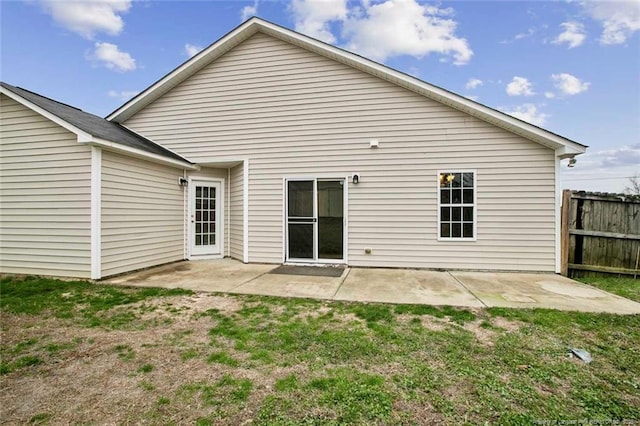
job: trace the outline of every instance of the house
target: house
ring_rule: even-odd
[[[559,272],[560,160],[585,153],[585,146],[388,67],[255,17],[251,18],[103,119],[8,84],[1,84],[1,272],[99,278],[182,259],[231,257],[244,262],[339,263],[355,266],[531,271]]]

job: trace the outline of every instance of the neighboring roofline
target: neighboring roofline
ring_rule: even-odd
[[[383,79],[475,117],[555,150],[563,148],[564,157],[578,155],[586,151],[587,146],[526,122],[494,109],[371,60],[256,17],[252,17],[194,56],[167,74],[136,96],[107,116],[108,120],[118,122],[126,120],[171,89],[240,43],[258,32],[266,34],[306,49]]]
[[[199,169],[199,167],[185,159],[184,162],[121,144],[115,141],[109,141],[96,137],[32,102],[7,88],[0,85],[0,93],[5,95],[29,109],[30,109],[64,128],[77,136],[77,142],[83,144],[88,144],[102,147],[111,150],[165,164],[193,170]],[[126,130],[132,133],[136,133],[122,125],[121,126]],[[157,145],[162,146],[153,141],[144,138]],[[175,154],[183,158],[180,154]]]

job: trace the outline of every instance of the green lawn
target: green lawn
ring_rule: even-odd
[[[607,277],[586,277],[576,279],[579,281],[599,288],[606,291],[619,295],[626,298],[640,302],[640,279],[635,279],[629,276],[623,278]]]
[[[178,290],[136,289],[32,278],[21,280],[3,278],[0,285],[2,359],[0,404],[3,422],[18,424],[74,423],[223,424],[436,424],[527,424],[555,420],[607,421],[640,419],[640,317],[539,310],[438,308],[429,306],[344,303],[297,299],[199,294]],[[595,360],[589,365],[568,356],[568,346],[589,350]],[[625,286],[609,281],[610,289]]]

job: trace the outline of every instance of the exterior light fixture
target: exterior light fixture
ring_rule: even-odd
[[[185,187],[188,186],[188,180],[184,178],[180,178],[179,177],[178,182],[181,187]]]
[[[574,167],[577,161],[574,156],[569,160],[568,165],[569,169],[570,168]]]
[[[352,178],[352,182],[354,185],[359,183],[359,175],[357,174],[353,174]]]

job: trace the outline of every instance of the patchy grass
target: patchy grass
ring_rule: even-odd
[[[610,423],[640,418],[640,317],[544,310],[468,309],[414,305],[362,304],[250,296],[220,296],[168,290],[119,288],[87,283],[30,278],[21,280],[6,278],[1,281],[1,357],[3,421],[14,424],[67,423],[186,424],[444,424],[529,424],[545,421],[568,422],[581,419]],[[594,358],[589,365],[569,356],[568,347],[586,349]]]
[[[150,324],[139,320],[142,314],[150,309],[143,304],[135,309],[121,309],[129,305],[136,304],[148,299],[171,296],[189,295],[194,293],[188,290],[148,288],[134,289],[96,284],[84,281],[65,281],[47,278],[28,276],[20,279],[9,277],[1,277],[2,296],[0,300],[0,309],[4,312],[35,315],[44,314],[63,319],[71,319],[84,326],[118,329],[144,328]]]
[[[635,301],[640,302],[640,279],[634,279],[629,276],[624,278],[610,277],[589,277],[577,278],[578,281],[582,282],[612,293]]]

